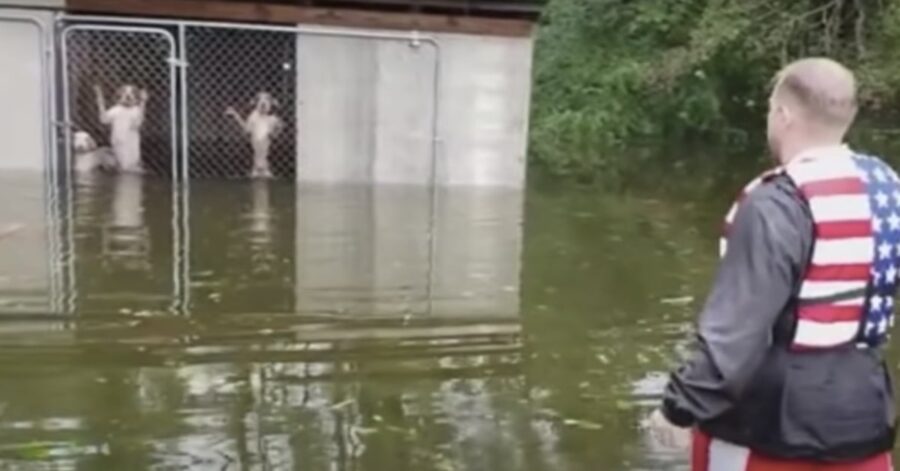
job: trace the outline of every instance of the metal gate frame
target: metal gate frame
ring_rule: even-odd
[[[178,138],[177,113],[178,104],[177,81],[178,74],[177,59],[178,49],[174,35],[162,28],[157,28],[122,26],[83,23],[64,25],[61,35],[61,62],[63,117],[64,121],[65,169],[67,175],[71,173],[72,134],[71,125],[70,80],[68,72],[69,61],[68,52],[69,35],[73,32],[86,31],[136,33],[162,36],[169,45],[170,55],[168,59],[169,69],[169,87],[171,94],[169,101],[170,136],[172,174],[173,180],[177,180]]]
[[[177,70],[178,86],[171,88],[177,91],[179,102],[177,118],[173,113],[172,120],[178,126],[172,126],[172,131],[180,133],[180,153],[174,153],[172,158],[180,158],[180,172],[173,166],[173,183],[180,198],[173,198],[173,215],[175,271],[177,280],[173,311],[186,313],[190,302],[190,241],[189,198],[190,187],[189,160],[190,150],[188,104],[188,88],[189,64],[187,60],[187,30],[193,27],[290,33],[296,36],[304,35],[322,37],[381,40],[407,43],[412,47],[418,48],[425,44],[431,46],[435,53],[432,77],[432,98],[429,190],[431,211],[429,230],[429,257],[433,266],[435,253],[435,218],[437,203],[437,187],[439,156],[442,141],[439,135],[439,128],[442,57],[441,44],[437,38],[414,30],[404,33],[365,31],[350,31],[343,29],[320,27],[288,26],[212,21],[176,20],[134,17],[71,14],[61,13],[56,19],[62,23],[88,24],[97,27],[129,31],[144,30],[165,32],[171,38],[171,33],[161,28],[177,28],[178,38],[174,45],[177,56],[172,58],[169,65]],[[66,137],[67,157],[70,152],[70,133],[67,129]],[[432,280],[428,284],[430,305]],[[69,107],[67,95],[64,99],[64,106]],[[62,55],[65,61],[66,53],[64,48]],[[65,77],[66,66],[61,67]],[[68,118],[68,108],[65,115]]]
[[[59,72],[62,86],[64,165],[66,178],[67,208],[70,219],[74,214],[74,193],[71,179],[72,171],[72,137],[68,45],[69,34],[75,31],[127,32],[161,36],[168,44],[170,53],[168,60],[170,97],[169,102],[171,169],[172,173],[171,177],[173,184],[181,181],[178,175],[179,141],[178,137],[179,129],[177,120],[179,103],[177,87],[179,72],[177,57],[179,53],[178,45],[173,34],[163,28],[103,24],[109,22],[99,21],[84,21],[61,13],[57,18],[57,23],[61,25],[60,42],[61,67]],[[172,197],[173,275],[173,300],[170,310],[176,313],[183,313],[184,306],[181,302],[184,289],[179,257],[183,239],[179,225],[181,219],[181,207],[178,196],[179,188],[173,187]],[[74,250],[74,229],[71,220],[67,233],[70,255],[68,262],[69,280],[67,313],[75,313],[78,294],[75,277],[75,263],[78,257]],[[67,20],[72,20],[72,24],[67,24]]]

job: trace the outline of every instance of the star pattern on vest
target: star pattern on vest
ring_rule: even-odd
[[[889,327],[893,325],[893,317],[894,295],[900,275],[900,179],[894,171],[881,160],[868,156],[855,156],[854,161],[861,172],[861,177],[865,184],[870,203],[875,251],[871,272],[871,285],[866,303],[866,310],[862,334],[867,343],[875,345],[884,341]]]

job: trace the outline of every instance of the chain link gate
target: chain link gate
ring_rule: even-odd
[[[65,27],[62,34],[63,86],[64,117],[66,124],[66,169],[73,166],[73,130],[87,131],[99,146],[111,146],[111,125],[102,123],[98,103],[98,91],[108,109],[116,104],[120,88],[128,84],[148,93],[143,121],[140,130],[140,159],[145,173],[156,176],[175,176],[177,153],[176,102],[176,45],[174,37],[169,31],[159,28],[86,24],[76,24]]]
[[[269,131],[265,123],[261,129],[258,121],[251,122],[249,118],[258,105],[261,93],[271,97],[271,112],[279,122],[278,129],[273,132],[266,162],[272,177],[290,180],[294,177],[296,155],[295,108],[297,83],[294,65],[296,50],[296,34],[291,32],[209,26],[189,26],[186,30],[183,40],[186,53],[187,69],[186,105],[187,112],[186,135],[189,147],[188,175],[193,178],[246,178],[254,175],[254,150],[251,144],[251,134]]]
[[[111,24],[101,21],[71,21],[67,18],[61,29],[61,78],[65,144],[63,168],[72,176],[76,163],[74,135],[76,131],[87,132],[99,147],[108,147],[123,171],[134,149],[113,144],[113,128],[123,129],[125,122],[116,123],[124,114],[129,121],[126,126],[139,125],[138,162],[143,175],[115,172],[107,178],[79,173],[67,179],[69,226],[69,245],[70,311],[85,310],[89,312],[118,312],[120,307],[134,310],[177,309],[181,279],[177,276],[177,255],[183,242],[178,220],[180,213],[178,186],[167,184],[166,179],[175,182],[179,179],[178,152],[178,50],[174,35],[166,27]],[[126,288],[127,294],[96,292],[99,280],[115,278]],[[151,263],[153,252],[172,253],[170,263]],[[103,116],[103,112],[126,102],[129,112]],[[171,228],[150,224],[147,220],[161,218],[173,220]],[[138,122],[134,110],[144,101],[143,121]],[[131,97],[123,97],[124,86],[132,86]],[[101,248],[97,254],[87,247],[94,244]],[[157,204],[168,199],[170,204]]]

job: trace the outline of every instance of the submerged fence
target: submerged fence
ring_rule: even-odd
[[[68,291],[82,293],[65,301],[68,313],[84,306],[102,307],[109,301],[73,287],[90,279],[75,269],[76,246],[87,242],[100,244],[100,260],[114,272],[148,273],[148,256],[171,251],[172,265],[153,269],[172,272],[172,285],[157,288],[172,291],[170,311],[186,313],[191,307],[192,246],[203,238],[192,239],[191,212],[204,211],[192,204],[191,193],[204,191],[191,180],[263,178],[292,181],[309,165],[326,165],[338,172],[374,180],[381,166],[398,166],[433,186],[436,172],[439,83],[441,60],[438,42],[415,33],[402,34],[278,26],[75,15],[60,15],[56,33],[60,67],[56,77],[61,89],[59,130],[64,144],[60,175],[71,175],[84,149],[75,149],[75,133],[86,133],[122,163],[121,153],[137,151],[144,178],[118,177],[109,219],[96,228],[83,228],[73,223],[64,229]],[[74,201],[97,189],[82,185],[80,178],[64,179],[62,212],[75,217]],[[148,231],[151,219],[172,220],[169,230]],[[398,149],[414,151],[393,159],[375,159],[376,154],[394,155]],[[168,191],[168,198],[155,197],[156,204],[147,205],[149,194]],[[156,185],[152,179],[172,180],[176,185]],[[98,234],[78,240],[75,234]]]

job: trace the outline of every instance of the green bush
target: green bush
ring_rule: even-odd
[[[884,110],[896,105],[900,74],[900,56],[892,51],[900,42],[900,0],[550,0],[541,20],[536,48],[530,141],[530,163],[542,173],[591,182],[620,182],[639,172],[637,167],[649,164],[683,164],[689,154],[670,159],[665,152],[656,152],[665,162],[632,157],[632,148],[710,146],[740,147],[761,142],[768,87],[775,70],[793,58],[815,55],[834,57],[857,71],[866,110]]]

